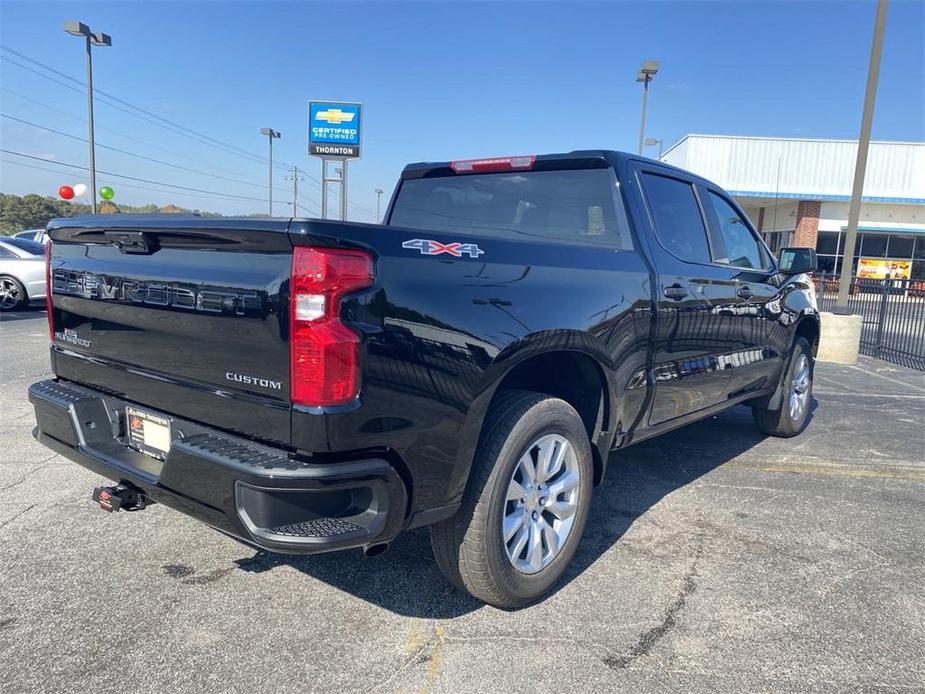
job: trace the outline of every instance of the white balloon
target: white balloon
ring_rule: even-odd
[[[79,197],[84,195],[87,190],[87,186],[82,183],[78,183],[73,186],[74,194]]]

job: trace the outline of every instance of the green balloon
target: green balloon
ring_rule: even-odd
[[[99,193],[100,197],[105,200],[111,200],[114,196],[114,192],[112,188],[107,186],[103,186],[105,187],[100,188]]]

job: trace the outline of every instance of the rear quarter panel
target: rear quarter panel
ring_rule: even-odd
[[[397,452],[415,479],[415,509],[430,508],[453,502],[461,495],[482,422],[496,386],[511,367],[532,355],[552,349],[584,352],[594,358],[606,373],[614,420],[633,421],[642,405],[644,389],[629,387],[635,373],[644,371],[651,318],[648,269],[639,253],[591,245],[499,240],[484,237],[452,238],[442,234],[396,228],[309,222],[302,235],[305,243],[323,242],[322,237],[370,249],[376,257],[376,283],[371,289],[344,302],[343,314],[363,336],[363,391],[357,407],[327,418],[331,449],[376,449],[386,445]],[[443,243],[461,242],[477,243],[484,254],[477,259],[422,255],[418,250],[402,248],[402,241],[423,237]],[[296,411],[293,424],[294,437],[315,430],[295,422],[313,414]],[[320,441],[303,438],[293,443],[310,451]]]

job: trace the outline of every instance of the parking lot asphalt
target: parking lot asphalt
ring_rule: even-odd
[[[5,692],[132,690],[187,692],[315,691],[518,691],[748,692],[925,691],[925,374],[864,358],[857,367],[817,365],[813,419],[804,435],[788,441],[761,437],[744,406],[615,454],[605,482],[596,492],[587,530],[573,566],[557,590],[540,604],[514,613],[487,607],[448,587],[432,560],[426,529],[404,534],[383,556],[366,560],[359,551],[292,559],[257,552],[160,505],[139,513],[105,514],[90,502],[90,492],[102,479],[42,447],[32,439],[33,415],[25,394],[29,384],[49,375],[45,313],[33,310],[0,316],[0,689]]]

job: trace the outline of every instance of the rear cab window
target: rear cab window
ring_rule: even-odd
[[[655,234],[660,245],[677,258],[686,262],[706,264],[711,263],[711,253],[702,212],[695,193],[693,184],[687,181],[655,173],[643,172],[641,176],[646,198],[655,226]]]
[[[632,250],[633,244],[625,211],[617,190],[615,175],[610,168],[580,169],[468,174],[403,180],[388,222],[390,226],[513,240],[536,240],[600,245],[623,250]]]

